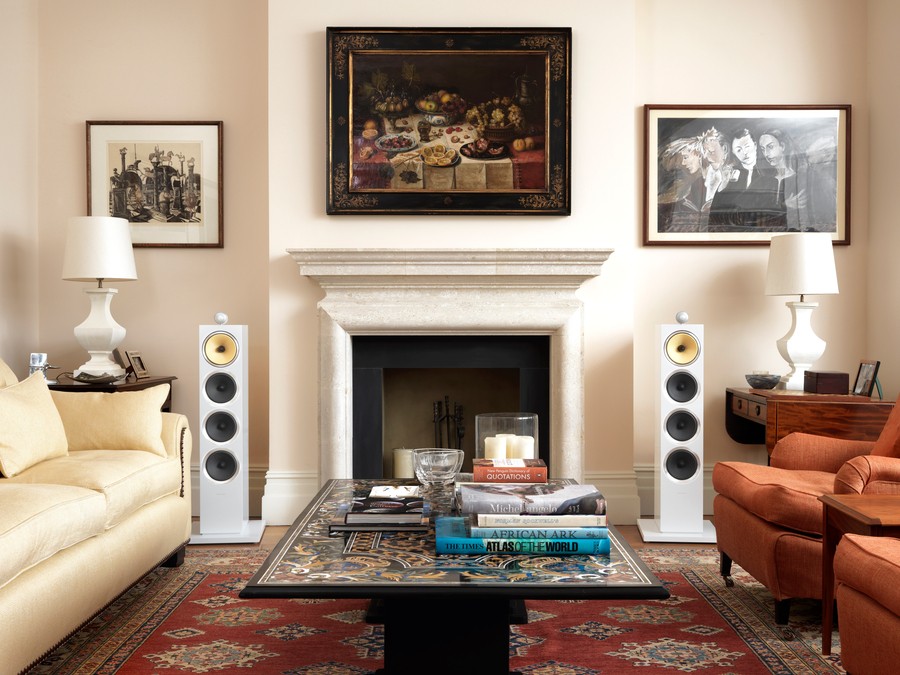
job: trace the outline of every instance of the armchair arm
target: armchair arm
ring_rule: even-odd
[[[785,469],[822,471],[836,473],[846,461],[858,456],[869,454],[874,446],[874,441],[847,440],[798,432],[794,432],[779,440],[773,449],[770,459],[771,466]]]
[[[187,417],[177,413],[162,413],[163,426],[161,435],[168,457],[179,458],[181,465],[182,487],[181,496],[187,500],[191,500],[191,478],[190,467],[192,448],[192,438]]]
[[[846,462],[836,474],[834,486],[835,493],[852,494],[895,494],[900,495],[900,458],[872,455],[867,455],[854,458]]]

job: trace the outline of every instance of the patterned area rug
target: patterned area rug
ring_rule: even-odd
[[[266,552],[245,549],[191,548],[182,568],[155,570],[30,671],[29,675],[45,674],[168,673],[245,673],[249,667],[257,672],[290,675],[365,675],[383,666],[382,626],[364,623],[367,602],[360,600],[240,600],[238,591],[266,557]],[[841,673],[839,637],[835,631],[832,656],[821,656],[820,603],[798,601],[792,609],[790,629],[786,632],[775,624],[773,600],[766,590],[735,565],[735,587],[727,588],[718,573],[718,555],[710,548],[674,549],[642,549],[639,554],[668,586],[672,598],[664,601],[528,601],[529,624],[511,626],[511,667],[524,675],[568,675],[686,673],[751,675],[757,673]]]

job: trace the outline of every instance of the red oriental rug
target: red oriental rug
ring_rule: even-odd
[[[266,673],[290,675],[365,675],[383,666],[382,627],[365,623],[366,600],[241,600],[237,592],[267,556],[263,550],[191,548],[181,569],[156,569],[32,669],[28,674],[193,673]],[[795,602],[787,635],[774,621],[774,604],[768,592],[738,567],[734,568],[735,587],[727,588],[718,573],[718,555],[711,548],[641,549],[639,554],[669,587],[671,597],[664,601],[528,601],[529,624],[511,627],[511,667],[524,675],[567,675],[688,673],[752,675],[758,673],[840,673],[840,642],[835,632],[833,655],[821,656],[820,603]]]

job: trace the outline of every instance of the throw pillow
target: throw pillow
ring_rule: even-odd
[[[61,419],[51,397],[51,393],[42,373],[36,372],[23,381],[0,389],[0,473],[9,478],[46,459],[67,455],[67,440]]]
[[[0,388],[2,388],[17,383],[17,378],[11,368],[0,358]]]
[[[109,393],[93,392],[50,392],[59,412],[68,442],[69,451],[101,449],[112,450],[143,450],[165,457],[166,451],[161,437],[162,429],[162,417],[160,409],[168,395],[170,384],[162,384],[144,390]]]
[[[895,457],[900,458],[900,399],[899,397],[888,418],[884,427],[871,452],[872,455],[877,455]]]

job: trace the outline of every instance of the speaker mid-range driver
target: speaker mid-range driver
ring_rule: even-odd
[[[692,363],[698,356],[700,352],[700,344],[696,337],[692,334],[684,331],[678,331],[671,334],[665,343],[665,352],[668,359],[674,364],[684,366]]]
[[[216,366],[225,366],[231,363],[236,358],[238,350],[238,346],[235,339],[231,334],[223,332],[215,332],[208,336],[204,342],[203,347],[203,352],[204,356],[208,362]]]
[[[667,474],[677,480],[688,480],[694,476],[699,466],[698,460],[695,454],[683,448],[678,448],[671,452],[666,459],[665,464],[665,469]]]
[[[666,420],[665,426],[667,434],[672,438],[680,442],[688,441],[696,435],[699,426],[697,418],[688,411],[674,411]]]
[[[238,464],[233,454],[224,450],[218,450],[209,454],[205,462],[205,469],[207,474],[212,480],[222,482],[229,480],[237,473],[238,468]]]
[[[237,429],[237,423],[233,416],[227,412],[222,411],[218,411],[208,417],[205,424],[206,435],[215,442],[220,443],[226,442],[235,436]]]
[[[672,374],[666,381],[666,390],[669,398],[676,402],[683,403],[691,401],[698,393],[698,383],[694,376],[687,372],[680,371]]]
[[[205,383],[205,391],[208,398],[215,403],[222,404],[232,400],[237,392],[237,385],[234,379],[229,373],[217,372],[210,376]]]

